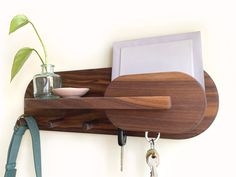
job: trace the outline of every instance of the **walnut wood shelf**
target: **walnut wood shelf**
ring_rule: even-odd
[[[33,90],[31,81],[25,93],[25,114],[34,116],[41,130],[74,132],[108,134],[117,134],[117,127],[126,130],[128,136],[144,136],[144,131],[149,130],[154,137],[160,130],[162,138],[181,139],[193,137],[205,131],[211,124],[215,118],[218,111],[219,102],[217,89],[213,81],[205,71],[205,92],[193,78],[185,74],[181,73],[147,74],[123,76],[111,82],[111,68],[103,68],[101,69],[95,69],[72,71],[58,72],[62,77],[64,87],[86,87],[90,88],[88,94],[81,98],[63,98],[52,100],[42,100],[34,99],[32,92]]]
[[[170,96],[138,96],[134,97],[90,97],[70,98],[48,99],[44,99],[26,98],[25,101],[25,108],[40,109],[102,109],[109,110],[107,109],[120,110],[137,110],[141,109],[143,110],[170,109],[171,107],[171,101]]]

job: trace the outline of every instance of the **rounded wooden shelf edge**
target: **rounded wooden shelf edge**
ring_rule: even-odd
[[[205,92],[201,85],[192,77],[184,73],[178,72],[163,72],[161,73],[156,73],[138,74],[121,76],[112,81],[107,88],[105,93],[105,97],[140,96],[138,95],[147,96],[163,96],[168,95],[171,99],[171,109],[165,110],[116,110],[106,110],[107,116],[115,126],[121,129],[129,131],[154,131],[161,132],[161,134],[166,133],[177,134],[189,131],[196,127],[202,120],[206,107],[206,99]]]

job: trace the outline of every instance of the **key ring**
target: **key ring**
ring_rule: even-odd
[[[159,140],[160,136],[160,131],[158,134],[156,138],[149,138],[148,135],[148,131],[145,132],[145,137],[148,142],[149,142],[152,149],[154,148],[155,144],[155,142]]]

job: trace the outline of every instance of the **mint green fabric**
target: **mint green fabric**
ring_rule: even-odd
[[[41,162],[41,153],[40,138],[39,129],[35,120],[33,117],[27,117],[25,118],[27,125],[28,126],[20,126],[20,127],[16,125],[14,129],[14,131],[10,144],[8,151],[7,163],[5,168],[6,168],[5,174],[4,177],[15,177],[16,175],[16,162],[18,153],[22,138],[26,130],[29,129],[31,134],[33,150],[34,160],[35,169],[36,177],[42,177]]]

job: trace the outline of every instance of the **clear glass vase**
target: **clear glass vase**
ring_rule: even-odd
[[[60,88],[62,85],[61,79],[60,75],[54,73],[54,65],[48,64],[44,64],[46,65],[41,65],[42,69],[42,71],[41,73],[34,76],[33,79],[33,83],[34,97],[36,98],[49,99],[56,98],[60,98],[52,93],[52,89],[55,88]]]

